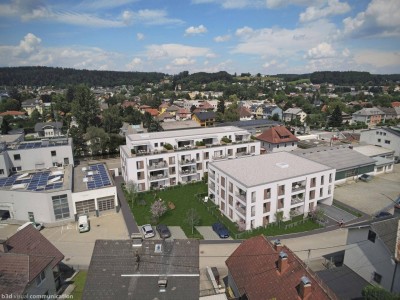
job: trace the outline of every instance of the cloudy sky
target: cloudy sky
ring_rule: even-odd
[[[97,70],[136,71],[155,71],[173,74],[186,70],[191,73],[200,71],[213,72],[224,70],[232,74],[244,72],[267,74],[288,73],[305,73],[321,70],[357,70],[383,74],[400,73],[400,0],[394,0],[93,0],[0,0],[0,66],[50,66]]]

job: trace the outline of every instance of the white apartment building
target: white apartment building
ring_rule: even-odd
[[[214,162],[209,167],[208,186],[210,199],[218,206],[221,212],[232,221],[237,223],[240,229],[247,230],[263,226],[276,221],[276,212],[282,211],[284,220],[289,219],[292,215],[306,214],[315,209],[320,202],[328,205],[332,205],[335,176],[335,169],[331,167],[285,152],[278,152],[264,155]]]
[[[208,172],[208,164],[213,161],[238,157],[256,155],[260,155],[260,143],[251,139],[251,135],[248,131],[232,126],[218,127],[204,128],[189,130],[180,130],[164,132],[158,132],[142,134],[134,134],[126,136],[126,145],[120,147],[120,151],[122,172],[125,182],[132,181],[136,183],[139,191],[161,188],[178,184],[201,180],[204,175]],[[225,137],[224,141],[221,140]]]

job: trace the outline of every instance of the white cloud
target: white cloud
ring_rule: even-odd
[[[319,5],[327,0],[266,0],[266,5],[267,7],[272,9],[284,7],[291,5],[306,6],[315,5]]]
[[[344,48],[346,49],[343,49],[342,54],[344,57],[349,57],[351,54],[350,50],[348,48]]]
[[[308,22],[334,15],[335,15],[343,14],[349,12],[351,8],[350,7],[347,2],[341,2],[338,0],[327,0],[329,1],[325,4],[327,5],[319,6],[311,6],[306,9],[306,11],[300,14],[300,21],[303,22]]]
[[[214,37],[214,41],[218,43],[223,42],[229,41],[231,39],[231,35],[224,35],[222,36],[218,36]]]
[[[182,24],[183,22],[182,20],[169,18],[167,16],[167,12],[164,10],[156,10],[144,9],[136,12],[129,10],[125,10],[122,14],[122,19],[125,24],[130,25],[136,23],[143,23],[149,25],[154,25],[177,24]]]
[[[197,4],[204,4],[213,3],[221,5],[222,8],[229,9],[239,9],[249,7],[265,7],[265,0],[192,0],[192,3]]]
[[[309,50],[308,51],[306,57],[306,58],[313,59],[317,59],[333,57],[337,54],[336,53],[332,46],[329,44],[324,42]]]
[[[207,28],[203,25],[199,25],[198,27],[191,26],[186,29],[185,31],[185,35],[195,35],[205,33],[207,32]]]
[[[277,65],[278,62],[275,60],[271,60],[271,61],[264,63],[263,66],[265,68],[267,68]]]
[[[139,0],[115,0],[111,1],[107,0],[85,0],[80,3],[78,7],[79,7],[96,10],[102,9],[106,9],[118,7],[137,2]]]
[[[361,51],[354,55],[354,60],[359,64],[372,66],[376,68],[382,68],[390,66],[399,68],[400,64],[400,52],[379,51],[371,50],[365,50]]]
[[[246,37],[246,36],[248,37],[254,33],[254,30],[251,28],[247,26],[240,28],[237,29],[235,34],[240,37]]]
[[[185,57],[189,58],[196,57],[211,57],[214,55],[210,49],[201,47],[195,47],[179,44],[165,44],[155,45],[156,44],[147,46],[147,56],[152,59],[157,59],[174,58]]]
[[[32,33],[28,33],[24,38],[24,39],[20,41],[19,48],[19,53],[23,52],[24,53],[31,53],[38,49],[39,44],[41,43],[41,39],[37,37],[33,34]]]
[[[359,13],[353,18],[350,17],[343,20],[344,28],[344,34],[351,37],[387,37],[400,36],[400,6],[398,0],[372,0],[365,11]]]
[[[191,65],[195,63],[196,61],[196,60],[185,57],[180,57],[182,58],[175,58],[172,62],[172,64],[178,66]]]
[[[131,62],[128,65],[127,63],[127,68],[130,70],[134,70],[141,66],[143,63],[141,59],[137,57],[133,58]]]
[[[144,39],[145,35],[144,37],[144,34],[139,32],[139,33],[136,34],[137,40],[139,40],[139,41]]]

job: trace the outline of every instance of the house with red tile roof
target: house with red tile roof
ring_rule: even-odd
[[[191,118],[191,114],[190,111],[184,108],[179,108],[179,109],[176,113],[177,120],[187,120]]]
[[[398,107],[400,107],[400,102],[399,101],[395,101],[391,103],[391,105],[393,108]]]
[[[12,299],[29,299],[39,295],[57,295],[57,292],[61,286],[62,280],[59,265],[64,258],[63,254],[40,233],[37,229],[32,226],[27,226],[6,240],[0,242],[0,295],[13,295]]]
[[[272,242],[268,241],[265,236],[260,235],[244,241],[232,254],[226,261],[228,269],[228,286],[227,291],[231,299],[263,300],[268,299],[296,299],[313,300],[338,299],[336,295],[312,272],[306,266],[290,249],[282,245],[279,240]]]
[[[240,121],[244,121],[253,119],[253,116],[250,110],[247,108],[243,106],[239,107],[238,109]]]
[[[261,142],[261,147],[265,149],[265,152],[278,152],[287,151],[285,152],[291,151],[297,149],[297,144],[299,140],[296,136],[289,131],[285,126],[277,126],[269,128],[255,138]]]
[[[151,114],[151,116],[155,117],[159,115],[159,111],[156,109],[150,108],[146,108],[145,107],[144,112],[147,112]]]
[[[25,112],[17,111],[8,111],[0,113],[0,116],[11,116],[15,119],[16,118],[22,118],[26,117],[26,113]]]

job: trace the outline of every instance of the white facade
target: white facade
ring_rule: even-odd
[[[122,172],[125,182],[132,181],[136,183],[140,191],[148,190],[152,188],[160,188],[178,184],[178,181],[182,183],[201,180],[208,170],[208,163],[217,160],[260,154],[260,142],[249,139],[251,135],[248,131],[235,127],[212,127],[189,130],[182,130],[129,135],[126,138],[126,145],[120,148]],[[224,137],[230,138],[231,143],[226,144],[220,140]],[[167,144],[171,145],[173,150],[166,150],[164,146]]]
[[[275,143],[270,143],[265,141],[261,141],[261,147],[265,149],[267,153],[278,152],[289,152],[297,149],[298,148],[297,146],[298,142],[296,141],[289,142]]]
[[[284,220],[288,219],[293,215],[301,214],[306,215],[317,207],[319,201],[330,206],[333,200],[335,169],[286,152],[279,152],[270,154],[212,163],[209,167],[209,196],[220,209],[222,213],[232,221],[237,223],[240,228],[247,230],[263,226],[276,221],[276,212],[282,211]]]
[[[300,120],[301,123],[304,123],[307,116],[307,114],[302,110],[298,108],[289,108],[289,109],[283,112],[283,116],[282,117],[284,122],[289,122],[296,119]]]
[[[368,144],[381,146],[395,151],[394,156],[399,159],[400,155],[400,129],[382,128],[378,128],[376,129],[372,129],[361,131],[360,138],[360,142],[364,142]]]
[[[56,166],[63,166],[73,164],[72,142],[72,138],[66,139],[60,139],[36,141],[12,143],[3,146],[3,149],[0,149],[0,178],[9,176],[13,172],[50,168]]]

